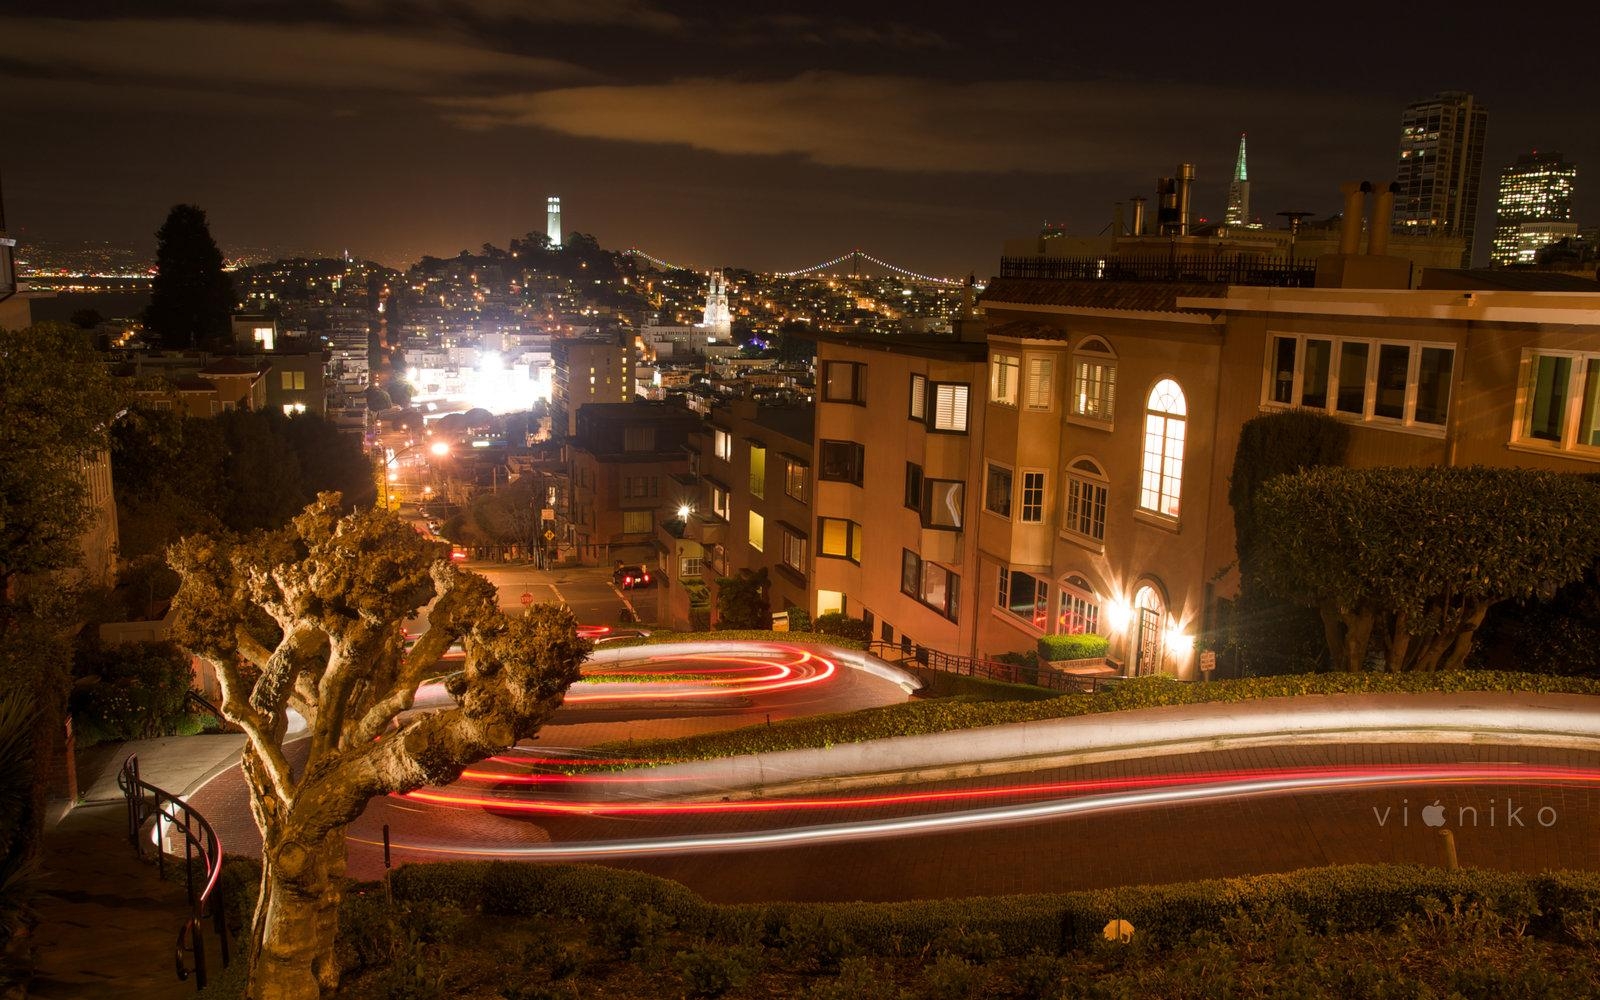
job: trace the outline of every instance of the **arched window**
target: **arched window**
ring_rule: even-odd
[[[1103,541],[1105,532],[1105,519],[1108,496],[1108,478],[1098,463],[1091,458],[1085,457],[1074,460],[1068,466],[1066,472],[1065,506],[1062,526],[1065,531],[1097,541]]]
[[[1156,673],[1161,669],[1165,626],[1165,598],[1155,585],[1147,584],[1139,587],[1134,600],[1134,676]]]
[[[1185,432],[1186,405],[1184,395],[1178,384],[1170,379],[1163,379],[1154,386],[1147,400],[1140,507],[1175,519],[1179,514]]]
[[[1062,634],[1100,633],[1100,603],[1092,587],[1084,577],[1074,574],[1069,574],[1060,580],[1056,632]]]
[[[1115,356],[1107,342],[1097,337],[1089,337],[1080,342],[1073,352],[1073,374],[1071,412],[1075,416],[1108,423],[1112,421],[1115,398],[1116,370]]]

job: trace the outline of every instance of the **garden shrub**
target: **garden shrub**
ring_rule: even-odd
[[[967,1000],[985,995],[989,977],[987,970],[954,954],[946,952],[941,954],[924,970],[921,996],[931,1000]]]
[[[1090,633],[1082,634],[1054,634],[1041,636],[1038,640],[1037,650],[1039,659],[1047,661],[1059,661],[1095,658],[1105,656],[1109,648],[1109,641],[1106,637]]]
[[[790,630],[803,632],[812,630],[813,625],[811,615],[806,609],[797,606],[791,605],[786,608],[788,616],[788,626]]]
[[[689,997],[704,998],[720,997],[732,989],[742,987],[761,964],[759,953],[748,947],[729,947],[709,944],[694,950],[677,953],[674,962]]]
[[[842,637],[857,642],[866,643],[871,641],[871,630],[863,619],[851,617],[841,612],[830,612],[816,617],[812,623],[812,630],[821,634]]]
[[[81,648],[74,657],[75,682],[68,702],[80,747],[105,742],[176,735],[191,722],[185,701],[193,680],[189,656],[172,642],[133,642],[107,646],[97,645]]]

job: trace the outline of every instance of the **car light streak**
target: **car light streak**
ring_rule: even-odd
[[[1459,767],[1337,769],[1284,776],[1269,771],[1257,777],[1092,794],[1070,798],[910,817],[794,827],[743,833],[724,833],[580,843],[479,847],[419,842],[396,844],[399,848],[422,853],[563,860],[762,849],[943,833],[1099,814],[1119,810],[1200,803],[1310,791],[1487,780],[1506,785],[1600,784],[1600,771],[1574,768],[1541,767],[1531,768],[1467,765]]]
[[[631,685],[644,690],[607,691],[603,693],[588,693],[577,690],[591,686],[579,683],[570,688],[564,700],[567,704],[593,702],[644,701],[735,696],[786,690],[823,682],[837,674],[838,667],[834,661],[810,651],[790,646],[772,646],[774,652],[788,655],[792,659],[777,662],[767,658],[713,654],[679,654],[647,657],[645,664],[674,663],[673,670],[682,672],[681,664],[695,664],[697,673],[715,669],[712,664],[735,664],[730,669],[753,671],[750,675],[740,679]],[[648,667],[629,663],[625,670],[630,673],[648,672]]]
[[[1142,788],[1225,784],[1231,782],[1261,780],[1383,781],[1393,784],[1482,781],[1486,780],[1525,783],[1600,782],[1600,772],[1577,768],[1470,765],[1446,767],[1427,765],[1397,765],[1382,768],[1360,767],[1328,768],[1317,767],[1171,774],[1129,778],[1112,778],[828,798],[756,799],[736,801],[581,801],[503,796],[451,790],[425,789],[405,793],[404,797],[437,805],[530,813],[633,816],[797,811],[934,804],[1012,797],[1034,798]],[[589,776],[477,773],[462,774],[463,778],[512,784],[648,783],[660,779],[627,775]]]

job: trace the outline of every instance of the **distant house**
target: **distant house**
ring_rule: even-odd
[[[570,542],[585,565],[602,565],[616,559],[643,561],[656,555],[654,539],[657,523],[682,502],[672,479],[689,471],[689,435],[700,425],[700,418],[677,405],[639,400],[631,403],[591,403],[577,412],[576,433],[568,444]]]

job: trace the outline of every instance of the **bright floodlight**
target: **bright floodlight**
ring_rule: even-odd
[[[437,456],[445,456],[449,454],[450,448],[448,443],[442,441],[431,444],[430,449],[431,453]]]
[[[678,505],[677,514],[679,520],[686,521],[693,512],[693,507],[688,503]]]

